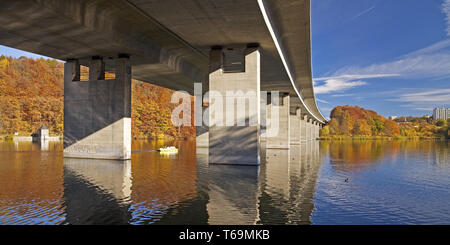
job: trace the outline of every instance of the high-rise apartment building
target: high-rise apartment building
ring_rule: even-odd
[[[433,111],[433,119],[436,120],[442,119],[444,120],[448,120],[446,119],[450,118],[450,108],[435,108]]]

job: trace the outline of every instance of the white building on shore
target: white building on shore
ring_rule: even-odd
[[[446,119],[450,118],[450,108],[435,108],[433,111],[433,120],[441,120],[439,119],[448,120]]]
[[[33,141],[37,142],[44,141],[59,141],[61,137],[57,136],[50,136],[48,127],[45,125],[43,125],[38,131],[37,133],[32,135],[33,136],[18,136],[16,133],[15,135],[13,139],[15,140],[13,141]]]

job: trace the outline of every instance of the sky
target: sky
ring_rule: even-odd
[[[312,61],[315,92],[318,105],[324,116],[328,117],[331,110],[338,105],[356,105],[373,110],[384,116],[416,116],[431,115],[434,107],[450,107],[450,0],[317,0],[311,2]]]
[[[434,107],[450,107],[450,0],[311,0],[311,22],[312,62],[315,92],[319,108],[324,116],[328,117],[333,107],[340,105],[356,105],[373,110],[384,116],[416,116],[431,115]],[[24,56],[36,58],[42,56],[0,46],[0,54],[17,57]]]

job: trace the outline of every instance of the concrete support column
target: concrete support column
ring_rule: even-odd
[[[307,117],[306,115],[302,115],[300,122],[300,126],[301,136],[300,135],[301,141],[306,141],[307,139]]]
[[[80,81],[80,67],[77,60],[70,60],[65,63],[64,70],[64,157],[87,158],[110,159],[118,159],[122,160],[131,158],[131,67],[128,57],[122,57],[115,60],[115,71],[116,75],[115,79],[105,80],[104,68],[105,64],[100,57],[94,57],[89,64],[90,68],[89,81]]]
[[[321,125],[320,123],[318,128],[319,134],[319,138],[321,136],[320,133],[323,127],[322,123]]]
[[[313,121],[312,117],[311,119],[310,117],[307,122],[307,140],[310,141],[312,139],[313,135],[312,136],[313,132],[312,125]]]
[[[318,123],[314,120],[313,119],[312,128],[312,139],[315,140],[316,138],[316,123]]]
[[[212,49],[210,53],[209,98],[209,163],[226,164],[257,165],[261,164],[260,163],[260,59],[259,48],[233,47],[227,47]]]
[[[267,114],[271,121],[270,131],[271,132],[267,131],[266,138],[266,149],[289,149],[290,145],[290,98],[289,94],[280,93],[279,101],[270,101],[269,105],[267,105]],[[277,120],[272,120],[271,112],[278,109],[278,126],[272,123]]]
[[[296,108],[294,112],[291,111],[290,118],[290,144],[300,144],[301,138],[301,114],[300,108]]]
[[[319,132],[320,127],[319,124],[321,123],[317,122],[315,126],[315,137],[316,139],[320,137]]]

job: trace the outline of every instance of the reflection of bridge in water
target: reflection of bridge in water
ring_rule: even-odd
[[[155,153],[139,153],[134,160],[124,163],[111,160],[64,159],[64,194],[66,209],[66,223],[75,224],[124,224],[128,223],[139,224],[311,224],[310,217],[314,207],[314,192],[320,166],[319,142],[313,141],[294,146],[289,150],[262,149],[266,156],[260,167],[250,166],[208,165],[208,155],[201,152],[193,155],[188,143],[181,143],[179,159],[161,158]],[[191,144],[192,150],[196,146]]]

